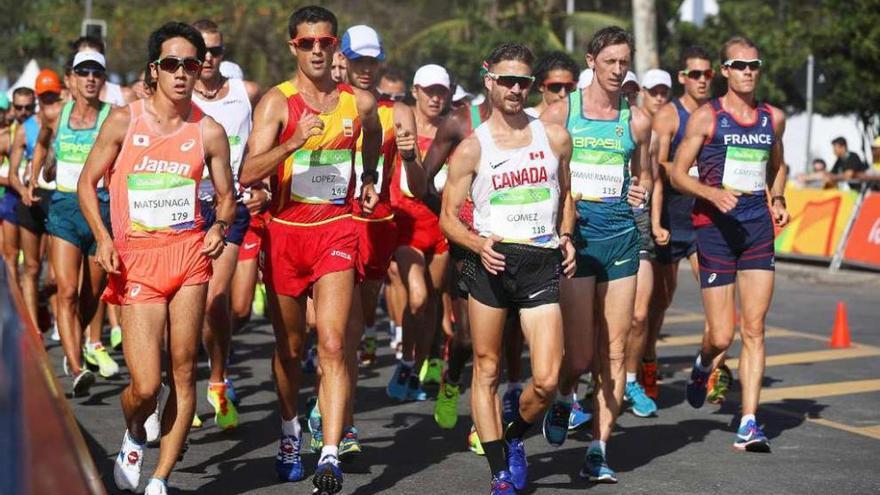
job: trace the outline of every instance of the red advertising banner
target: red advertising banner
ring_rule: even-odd
[[[873,267],[880,268],[880,193],[870,192],[864,199],[847,241],[843,257],[843,262],[857,263]]]

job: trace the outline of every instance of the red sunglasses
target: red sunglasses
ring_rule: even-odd
[[[323,50],[336,46],[338,42],[338,38],[333,36],[320,36],[316,37],[308,36],[294,38],[292,41],[295,47],[304,50],[312,50],[315,44],[318,43],[320,49]]]

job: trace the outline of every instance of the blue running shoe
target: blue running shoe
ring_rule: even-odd
[[[633,414],[639,417],[649,417],[654,415],[657,411],[657,407],[655,403],[651,398],[647,396],[641,385],[637,382],[627,382],[626,385],[624,398],[632,403],[632,409]]]
[[[386,388],[386,392],[389,397],[399,401],[403,401],[407,399],[407,392],[409,379],[413,372],[411,367],[404,366],[402,363],[398,363],[398,365]]]
[[[556,400],[551,406],[545,414],[543,422],[543,435],[549,444],[557,447],[563,445],[566,439],[572,407],[570,403]]]
[[[328,461],[318,464],[313,480],[313,484],[315,487],[314,494],[323,495],[332,495],[338,493],[342,490],[343,480],[343,474],[338,464]],[[336,458],[333,456],[326,456],[329,458]]]
[[[711,374],[711,370],[704,372],[695,364],[692,369],[691,373],[686,386],[686,398],[689,404],[694,408],[701,408],[705,401],[707,394],[707,383]]]
[[[508,459],[508,470],[513,484],[516,490],[523,490],[527,482],[527,461],[525,453],[523,440],[521,439],[515,439],[507,444],[508,448],[507,461]]]
[[[573,401],[570,415],[568,428],[570,431],[577,429],[591,421],[593,415],[589,412],[584,410],[579,401]]]
[[[316,346],[311,346],[307,352],[307,355],[302,364],[303,373],[308,374],[314,374],[317,372],[318,362],[318,352]]]
[[[311,408],[307,423],[310,433],[310,442],[309,446],[312,452],[319,453],[323,446],[322,423],[321,413],[316,400],[314,407]]]
[[[305,477],[304,470],[300,454],[301,448],[301,439],[293,436],[286,435],[282,435],[280,440],[278,452],[276,456],[275,469],[280,480],[292,482],[299,481]]]
[[[428,398],[427,393],[422,389],[420,380],[416,373],[412,373],[409,378],[406,393],[406,399],[412,401],[426,401]]]
[[[496,474],[493,478],[491,486],[491,495],[516,495],[516,490],[511,479],[510,473],[502,470]]]
[[[519,411],[519,400],[522,393],[522,388],[511,388],[504,393],[502,400],[502,409],[503,423],[506,425],[514,421]]]
[[[740,427],[737,433],[736,440],[734,444],[734,448],[743,451],[762,453],[771,453],[769,440],[755,421],[749,420],[746,424]]]
[[[617,483],[618,480],[615,473],[607,464],[605,456],[600,449],[588,449],[585,464],[580,473],[580,477],[596,483]]]
[[[226,385],[226,392],[227,400],[233,403],[233,405],[238,406],[239,404],[239,398],[238,398],[232,383],[231,379],[225,377],[224,382]]]

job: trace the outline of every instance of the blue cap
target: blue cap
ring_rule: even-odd
[[[374,29],[365,25],[359,25],[349,28],[343,35],[340,48],[341,53],[348,59],[356,59],[362,57],[373,57],[380,61],[385,61],[385,54],[380,37]]]

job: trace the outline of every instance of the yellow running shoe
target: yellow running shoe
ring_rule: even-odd
[[[227,398],[227,387],[225,382],[208,384],[207,399],[215,411],[215,422],[221,429],[226,430],[237,427],[238,423],[238,413],[233,403]]]
[[[442,372],[445,366],[445,362],[441,359],[434,358],[429,360],[424,361],[419,374],[419,379],[422,385],[429,384],[440,384],[442,379]]]
[[[200,428],[204,425],[198,414],[196,413],[193,418],[191,426],[191,428]]]
[[[109,378],[115,376],[119,370],[118,364],[110,357],[108,352],[100,342],[95,345],[94,349],[89,349],[89,345],[83,346],[83,358],[87,364],[97,368],[100,375],[105,378]]]
[[[439,427],[445,429],[453,429],[457,423],[458,415],[458,404],[461,392],[460,386],[444,381],[442,384],[435,403],[434,412],[434,418]]]
[[[468,436],[468,445],[470,450],[476,454],[482,456],[486,454],[483,449],[477,432],[475,426],[472,427]]]

